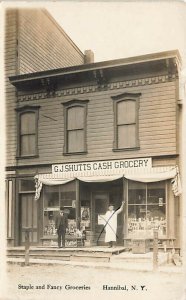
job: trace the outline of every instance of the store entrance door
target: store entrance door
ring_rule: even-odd
[[[99,245],[104,244],[105,231],[103,230],[105,222],[104,221],[103,215],[105,214],[108,209],[109,201],[109,193],[105,192],[93,192],[92,195],[92,225],[93,231],[95,235],[95,240],[98,246]]]
[[[34,200],[34,195],[35,194],[31,193],[29,194],[21,194],[20,197],[19,215],[20,223],[20,245],[24,245],[25,243],[25,229],[29,227],[30,229],[29,237],[30,239],[30,244],[35,246],[38,242],[38,205],[37,201]]]

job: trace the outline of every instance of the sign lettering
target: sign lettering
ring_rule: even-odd
[[[55,174],[77,175],[78,174],[79,176],[84,175],[82,176],[100,175],[122,173],[127,169],[142,169],[151,168],[152,166],[152,162],[151,158],[138,158],[136,159],[115,160],[103,161],[84,162],[76,163],[70,163],[58,164],[52,165],[52,173]]]

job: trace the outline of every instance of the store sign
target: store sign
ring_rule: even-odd
[[[55,174],[62,174],[78,176],[104,175],[123,173],[128,169],[144,169],[151,168],[152,166],[152,159],[150,158],[138,158],[134,159],[117,160],[101,161],[86,162],[74,163],[70,163],[58,164],[52,165],[52,173]]]

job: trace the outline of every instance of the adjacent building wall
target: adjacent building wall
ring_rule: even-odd
[[[68,36],[64,31],[50,15],[46,10],[36,9],[20,9],[18,12],[18,44],[19,66],[19,73],[21,74],[66,67],[75,65],[79,65],[84,63],[84,55]]]

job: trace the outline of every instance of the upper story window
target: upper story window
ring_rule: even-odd
[[[18,144],[17,153],[18,157],[30,157],[37,156],[38,154],[38,112],[39,106],[33,106],[35,107],[30,106],[26,106],[21,108],[16,109],[18,113]]]
[[[114,146],[114,150],[124,150],[135,149],[139,147],[139,120],[138,122],[139,116],[139,98],[141,94],[126,93],[119,95],[111,97],[114,101],[114,129],[115,133]]]
[[[86,126],[87,104],[87,100],[83,101],[79,100],[73,100],[66,103],[63,103],[64,107],[65,132],[64,153],[67,154],[74,154],[74,153],[78,154],[85,153],[87,149],[86,144]]]

